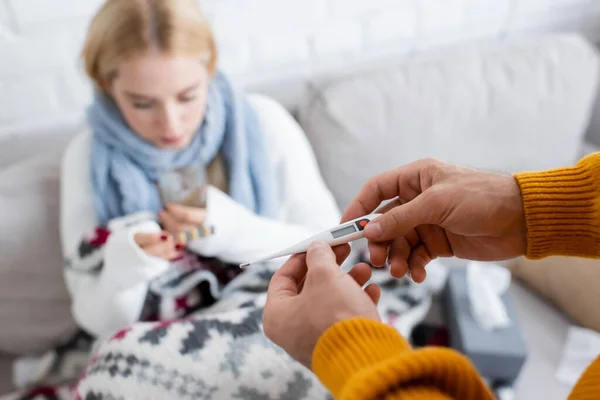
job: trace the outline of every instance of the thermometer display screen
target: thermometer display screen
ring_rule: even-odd
[[[350,234],[356,232],[356,228],[352,225],[351,225],[332,231],[331,233],[334,239],[336,239]]]

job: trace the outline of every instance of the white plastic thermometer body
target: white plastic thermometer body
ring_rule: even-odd
[[[316,241],[323,241],[327,243],[332,247],[357,240],[363,237],[363,231],[366,225],[372,220],[380,216],[382,214],[371,214],[347,222],[328,230],[315,235],[303,241],[264,258],[240,265],[241,268],[246,268],[253,264],[299,253],[306,252],[311,244]]]

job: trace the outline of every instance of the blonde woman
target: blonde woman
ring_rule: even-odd
[[[212,31],[195,0],[107,0],[92,21],[83,52],[85,68],[96,89],[94,100],[88,112],[89,130],[75,139],[65,154],[62,178],[62,242],[67,259],[66,278],[73,301],[73,314],[79,325],[94,336],[106,336],[139,320],[161,320],[182,317],[198,306],[201,295],[218,297],[218,290],[240,271],[234,265],[304,237],[313,232],[336,224],[340,216],[334,200],[322,180],[313,154],[299,127],[283,109],[268,99],[257,97],[247,99],[233,88],[226,76],[217,70],[217,51]],[[206,196],[206,208],[163,203],[157,185],[160,172],[202,164],[207,166],[210,187]],[[148,294],[149,285],[173,266],[171,261],[192,256],[204,257],[203,279],[208,289],[202,293],[181,293],[169,303]],[[213,227],[214,235],[178,244],[178,234],[205,226]]]
[[[238,264],[303,239],[309,235],[337,224],[341,216],[333,197],[324,184],[311,149],[300,128],[282,107],[265,97],[247,97],[234,89],[226,76],[217,69],[217,50],[213,34],[195,0],[107,0],[92,20],[83,51],[84,67],[95,89],[93,102],[87,113],[88,129],[73,140],[64,154],[61,184],[61,231],[67,286],[72,298],[72,313],[83,333],[33,368],[17,368],[23,375],[17,380],[29,384],[80,379],[73,367],[75,348],[86,365],[91,341],[112,337],[109,343],[120,346],[120,351],[139,360],[152,354],[156,359],[145,361],[145,368],[164,369],[170,363],[191,379],[222,390],[217,398],[231,398],[237,388],[226,383],[239,378],[242,385],[269,388],[269,382],[278,382],[279,390],[285,391],[286,379],[302,378],[305,383],[314,378],[270,344],[262,332],[262,300],[265,296],[270,272],[259,267],[242,274]],[[209,186],[204,200],[196,199],[187,205],[165,202],[158,184],[163,172],[205,166]],[[258,371],[247,371],[260,381],[244,381],[236,371],[219,373],[229,360],[240,360],[249,347],[241,342],[244,338],[261,352],[262,365],[277,376],[267,382]],[[123,398],[156,398],[160,386],[140,386],[149,391],[142,395],[124,375],[123,380],[134,390]],[[204,355],[203,362],[191,362],[178,351],[184,348]],[[100,377],[100,390],[119,387],[102,380],[102,364],[88,377]],[[197,313],[209,313],[218,320],[202,323]],[[164,388],[167,398],[187,398]],[[211,231],[207,227],[215,231],[205,238],[192,233]],[[171,323],[177,325],[176,335],[167,334]],[[192,232],[190,241],[181,241],[181,234]],[[313,391],[304,391],[309,397],[322,390],[315,385]],[[223,347],[225,342],[235,339],[237,343]],[[194,322],[180,319],[194,315]],[[207,341],[210,331],[215,340]],[[150,332],[135,336],[141,330]]]
[[[337,224],[341,216],[333,197],[324,184],[311,148],[299,127],[283,108],[267,98],[256,96],[248,98],[234,89],[226,76],[217,69],[218,54],[213,33],[195,0],[107,0],[92,19],[83,51],[84,67],[96,91],[87,115],[88,129],[75,138],[65,152],[62,168],[61,209],[61,238],[66,261],[65,275],[72,302],[72,313],[77,323],[92,340],[110,337],[122,344],[132,323],[154,321],[137,329],[165,329],[171,323],[213,304],[211,316],[238,309],[239,304],[265,292],[270,274],[242,273],[238,264]],[[204,202],[198,201],[194,206],[164,203],[158,185],[161,172],[205,165],[209,185]],[[210,326],[227,336],[262,335],[260,299],[257,308],[247,316],[244,310],[227,324]],[[208,372],[195,371],[199,378],[218,386],[218,379],[209,375],[219,370],[225,351],[221,347],[212,359],[216,364]],[[252,288],[234,305],[223,306],[225,293],[237,284],[237,288]],[[205,226],[215,230],[211,235],[181,242],[180,233],[204,231]],[[50,373],[62,381],[67,378],[54,357]],[[58,360],[66,360],[73,353],[63,348],[58,352]],[[139,354],[160,354],[161,349],[141,349]],[[156,363],[176,360],[168,354]],[[287,367],[270,363],[279,372]],[[24,376],[19,381],[37,384]],[[178,343],[162,350],[181,347]],[[28,377],[45,375],[37,371]]]

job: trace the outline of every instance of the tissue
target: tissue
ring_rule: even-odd
[[[510,285],[511,277],[510,273],[506,268],[493,264],[474,262],[467,264],[467,286],[468,294],[471,310],[473,317],[481,329],[488,331],[505,328],[510,326],[510,320],[501,297],[506,291]]]

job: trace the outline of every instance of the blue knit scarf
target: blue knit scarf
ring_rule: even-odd
[[[257,116],[243,96],[235,93],[226,77],[218,71],[209,86],[206,111],[204,120],[188,147],[179,151],[171,151],[157,148],[137,135],[130,129],[113,100],[98,92],[95,95],[95,100],[88,110],[88,118],[93,134],[91,161],[92,184],[96,211],[99,222],[104,225],[111,219],[141,211],[157,212],[163,207],[156,184],[159,171],[179,168],[201,162],[207,165],[220,153],[227,167],[230,196],[256,214],[275,218],[278,204],[276,183],[270,167],[262,130]]]

